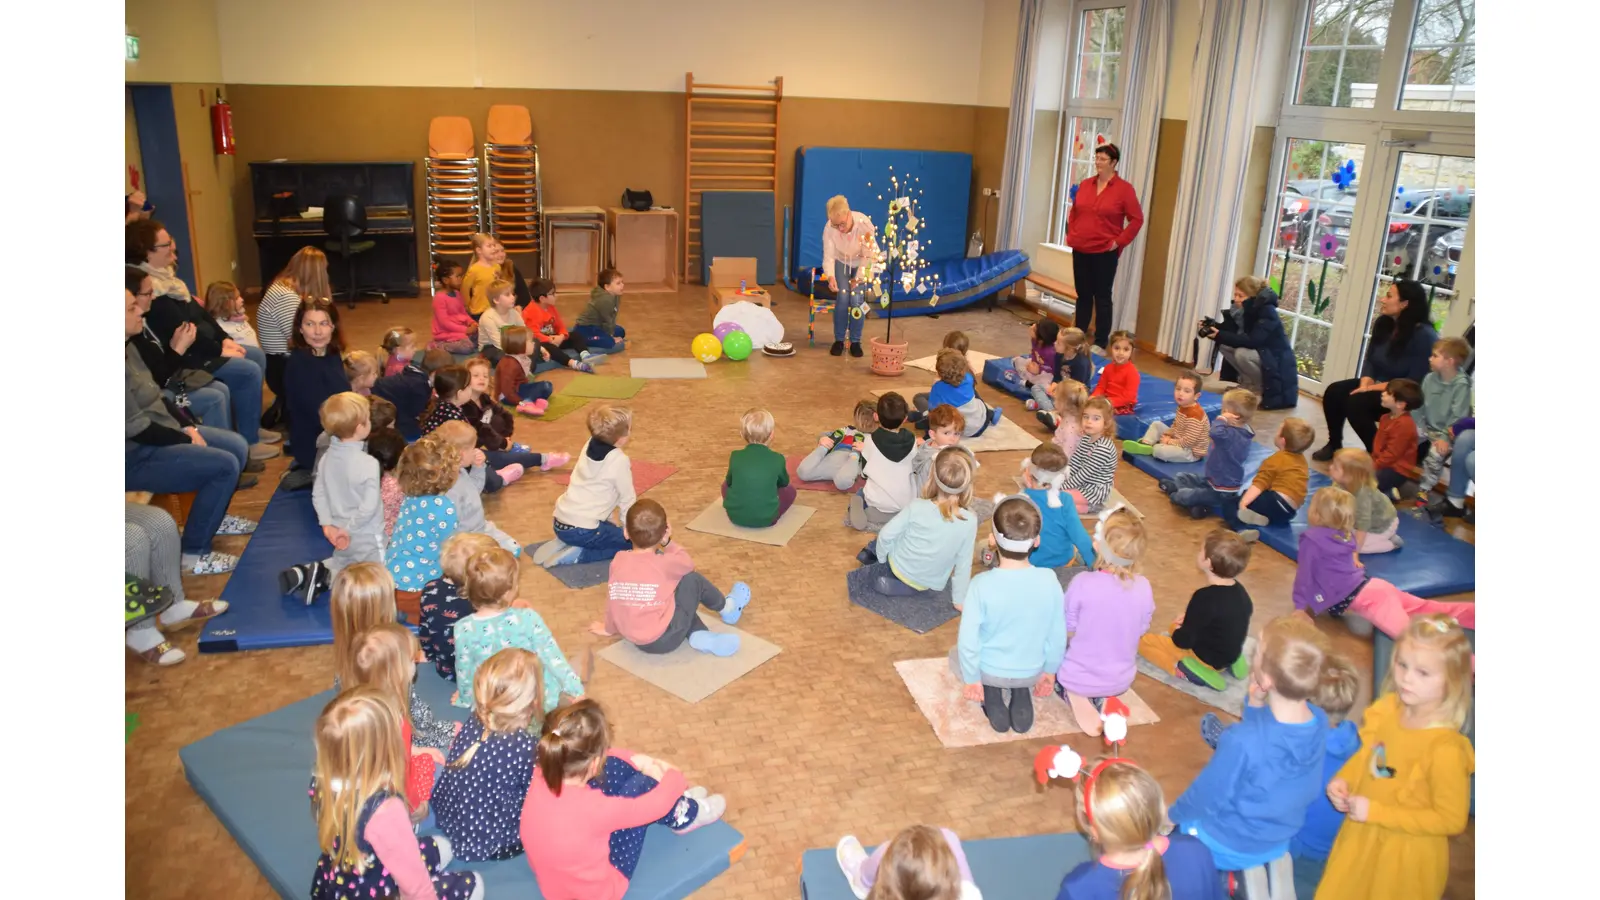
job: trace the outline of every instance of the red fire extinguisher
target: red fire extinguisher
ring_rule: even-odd
[[[219,89],[215,103],[210,108],[214,152],[219,155],[235,155],[235,143],[232,123],[231,106],[223,99]]]

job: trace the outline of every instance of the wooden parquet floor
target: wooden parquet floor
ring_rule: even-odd
[[[851,831],[871,845],[916,821],[950,827],[970,839],[1073,829],[1069,792],[1041,792],[1031,780],[1031,758],[1046,738],[960,750],[943,750],[892,668],[896,660],[944,655],[956,638],[953,624],[922,637],[847,603],[843,578],[868,537],[843,526],[844,496],[805,492],[799,501],[820,510],[787,547],[778,548],[694,533],[681,526],[717,497],[728,453],[739,446],[739,413],[754,405],[769,408],[778,422],[773,447],[785,453],[807,452],[820,433],[848,422],[851,403],[871,389],[926,390],[932,375],[914,370],[893,381],[869,374],[867,361],[805,347],[806,301],[776,286],[777,312],[798,348],[796,357],[713,363],[708,380],[654,380],[630,402],[636,414],[630,456],[675,465],[679,472],[647,494],[663,504],[700,570],[723,588],[742,578],[755,597],[740,626],[783,647],[780,656],[699,704],[689,705],[602,662],[589,689],[610,714],[618,745],[663,757],[729,800],[728,821],[747,835],[748,853],[696,896],[712,899],[796,897],[798,857]],[[156,898],[268,898],[270,887],[184,780],[176,751],[192,741],[325,689],[332,677],[328,646],[199,656],[191,630],[175,638],[191,657],[180,666],[162,671],[128,657],[125,701],[141,722],[126,749],[126,895]],[[1203,580],[1192,565],[1200,537],[1215,524],[1176,514],[1149,477],[1125,467],[1116,485],[1145,515],[1154,536],[1143,570],[1155,587],[1158,623],[1172,620]],[[1171,802],[1210,757],[1197,728],[1207,707],[1140,675],[1137,689],[1162,718],[1160,724],[1135,729],[1127,750],[1160,780]],[[602,373],[625,376],[628,356],[687,356],[691,337],[710,328],[703,287],[685,286],[677,294],[627,295],[621,317],[630,334],[628,354],[610,359]],[[896,334],[909,337],[912,357],[934,353],[947,330],[965,330],[974,348],[1006,356],[1026,349],[1028,313],[1016,306],[894,321]],[[590,645],[585,626],[602,614],[604,587],[570,592],[529,571],[522,588],[574,660]],[[535,474],[484,502],[489,517],[526,544],[551,537],[550,509],[561,488]],[[347,345],[374,349],[384,328],[404,323],[426,336],[431,319],[426,298],[397,298],[385,306],[369,300],[343,315]],[[1255,602],[1254,628],[1291,610],[1292,563],[1263,547],[1243,578]],[[582,414],[549,423],[519,418],[518,439],[537,449],[576,453],[587,435]],[[980,496],[1009,489],[1023,452],[982,454]],[[1473,831],[1452,842],[1451,898],[1473,898]],[[287,462],[271,460],[257,487],[236,495],[231,512],[259,516]],[[1334,626],[1326,629],[1362,671],[1370,668],[1370,647]],[[217,597],[226,576],[185,579],[190,598]],[[1018,399],[1003,398],[1006,414],[1031,431],[1041,431]],[[1317,401],[1303,398],[1298,414],[1322,428]],[[1140,368],[1171,376],[1174,367],[1141,353]],[[569,295],[558,304],[571,323],[585,298]],[[1068,742],[1091,757],[1099,743],[1078,734]],[[246,538],[219,538],[218,550],[241,553]],[[1269,434],[1283,414],[1263,414],[1256,429]],[[884,322],[870,319],[866,334],[883,334]],[[574,374],[547,375],[559,388]],[[990,403],[1001,395],[980,385]]]

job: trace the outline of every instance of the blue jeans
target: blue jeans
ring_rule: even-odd
[[[865,320],[866,291],[864,286],[850,287],[850,279],[856,269],[839,261],[835,261],[834,276],[838,289],[833,311],[834,337],[835,341],[845,341],[848,332],[848,339],[855,344],[860,342]],[[851,306],[862,307],[862,318],[856,318],[850,315]]]
[[[215,380],[202,387],[187,390],[190,411],[202,423],[218,429],[232,429],[231,411],[231,391],[225,383]],[[170,399],[175,399],[175,393],[168,391],[164,394]]]
[[[548,400],[553,393],[553,387],[550,382],[539,380],[525,382],[518,387],[518,394],[521,401],[529,401]]]
[[[1308,900],[1314,896],[1326,866],[1326,859],[1317,859],[1299,854],[1294,854],[1292,858],[1294,873],[1293,879],[1296,897]]]
[[[1475,430],[1467,430],[1458,435],[1453,446],[1453,459],[1451,467],[1448,494],[1451,499],[1465,500],[1468,483],[1475,478]]]
[[[1204,475],[1190,472],[1177,474],[1173,480],[1179,487],[1170,495],[1172,503],[1189,509],[1204,508],[1227,519],[1236,512],[1239,494],[1219,491],[1210,486]]]
[[[125,441],[125,489],[131,491],[149,491],[153,493],[195,493],[195,498],[182,533],[180,549],[183,554],[196,555],[210,552],[214,535],[226,513],[248,454],[248,446],[238,434],[202,425],[199,430],[207,446],[188,444],[155,447]]]
[[[244,350],[245,358],[257,364],[265,372],[267,365],[265,352],[258,346],[241,344],[240,346]]]
[[[633,549],[631,542],[624,537],[622,528],[608,520],[602,520],[596,528],[590,529],[576,528],[554,520],[554,537],[567,545],[582,548],[577,564],[606,561],[613,558],[617,553]]]
[[[225,384],[230,394],[230,408],[235,429],[248,444],[256,444],[259,439],[258,432],[262,409],[262,389],[264,378],[264,363],[259,365],[247,358],[230,358],[213,373],[214,380]]]
[[[607,334],[598,326],[580,325],[573,328],[572,332],[581,336],[591,349],[601,351],[609,351],[626,338],[625,328],[617,325],[613,334]]]
[[[526,469],[536,469],[541,465],[543,458],[541,454],[532,451],[520,452],[507,449],[498,451],[485,451],[485,456],[488,466],[491,471],[513,464],[520,464]]]

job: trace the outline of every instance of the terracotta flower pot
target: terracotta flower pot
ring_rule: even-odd
[[[887,343],[874,337],[869,340],[871,351],[871,371],[876,374],[887,376],[898,376],[904,373],[907,343]]]

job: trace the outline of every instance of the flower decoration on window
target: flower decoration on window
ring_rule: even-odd
[[[1356,168],[1354,160],[1348,160],[1336,168],[1331,175],[1331,179],[1340,190],[1348,190],[1356,179]]]
[[[1331,259],[1337,256],[1339,247],[1337,239],[1331,235],[1324,235],[1321,240],[1319,248],[1322,256],[1326,259]]]
[[[1069,201],[1075,202],[1079,188],[1079,184],[1072,184],[1069,189]]]

